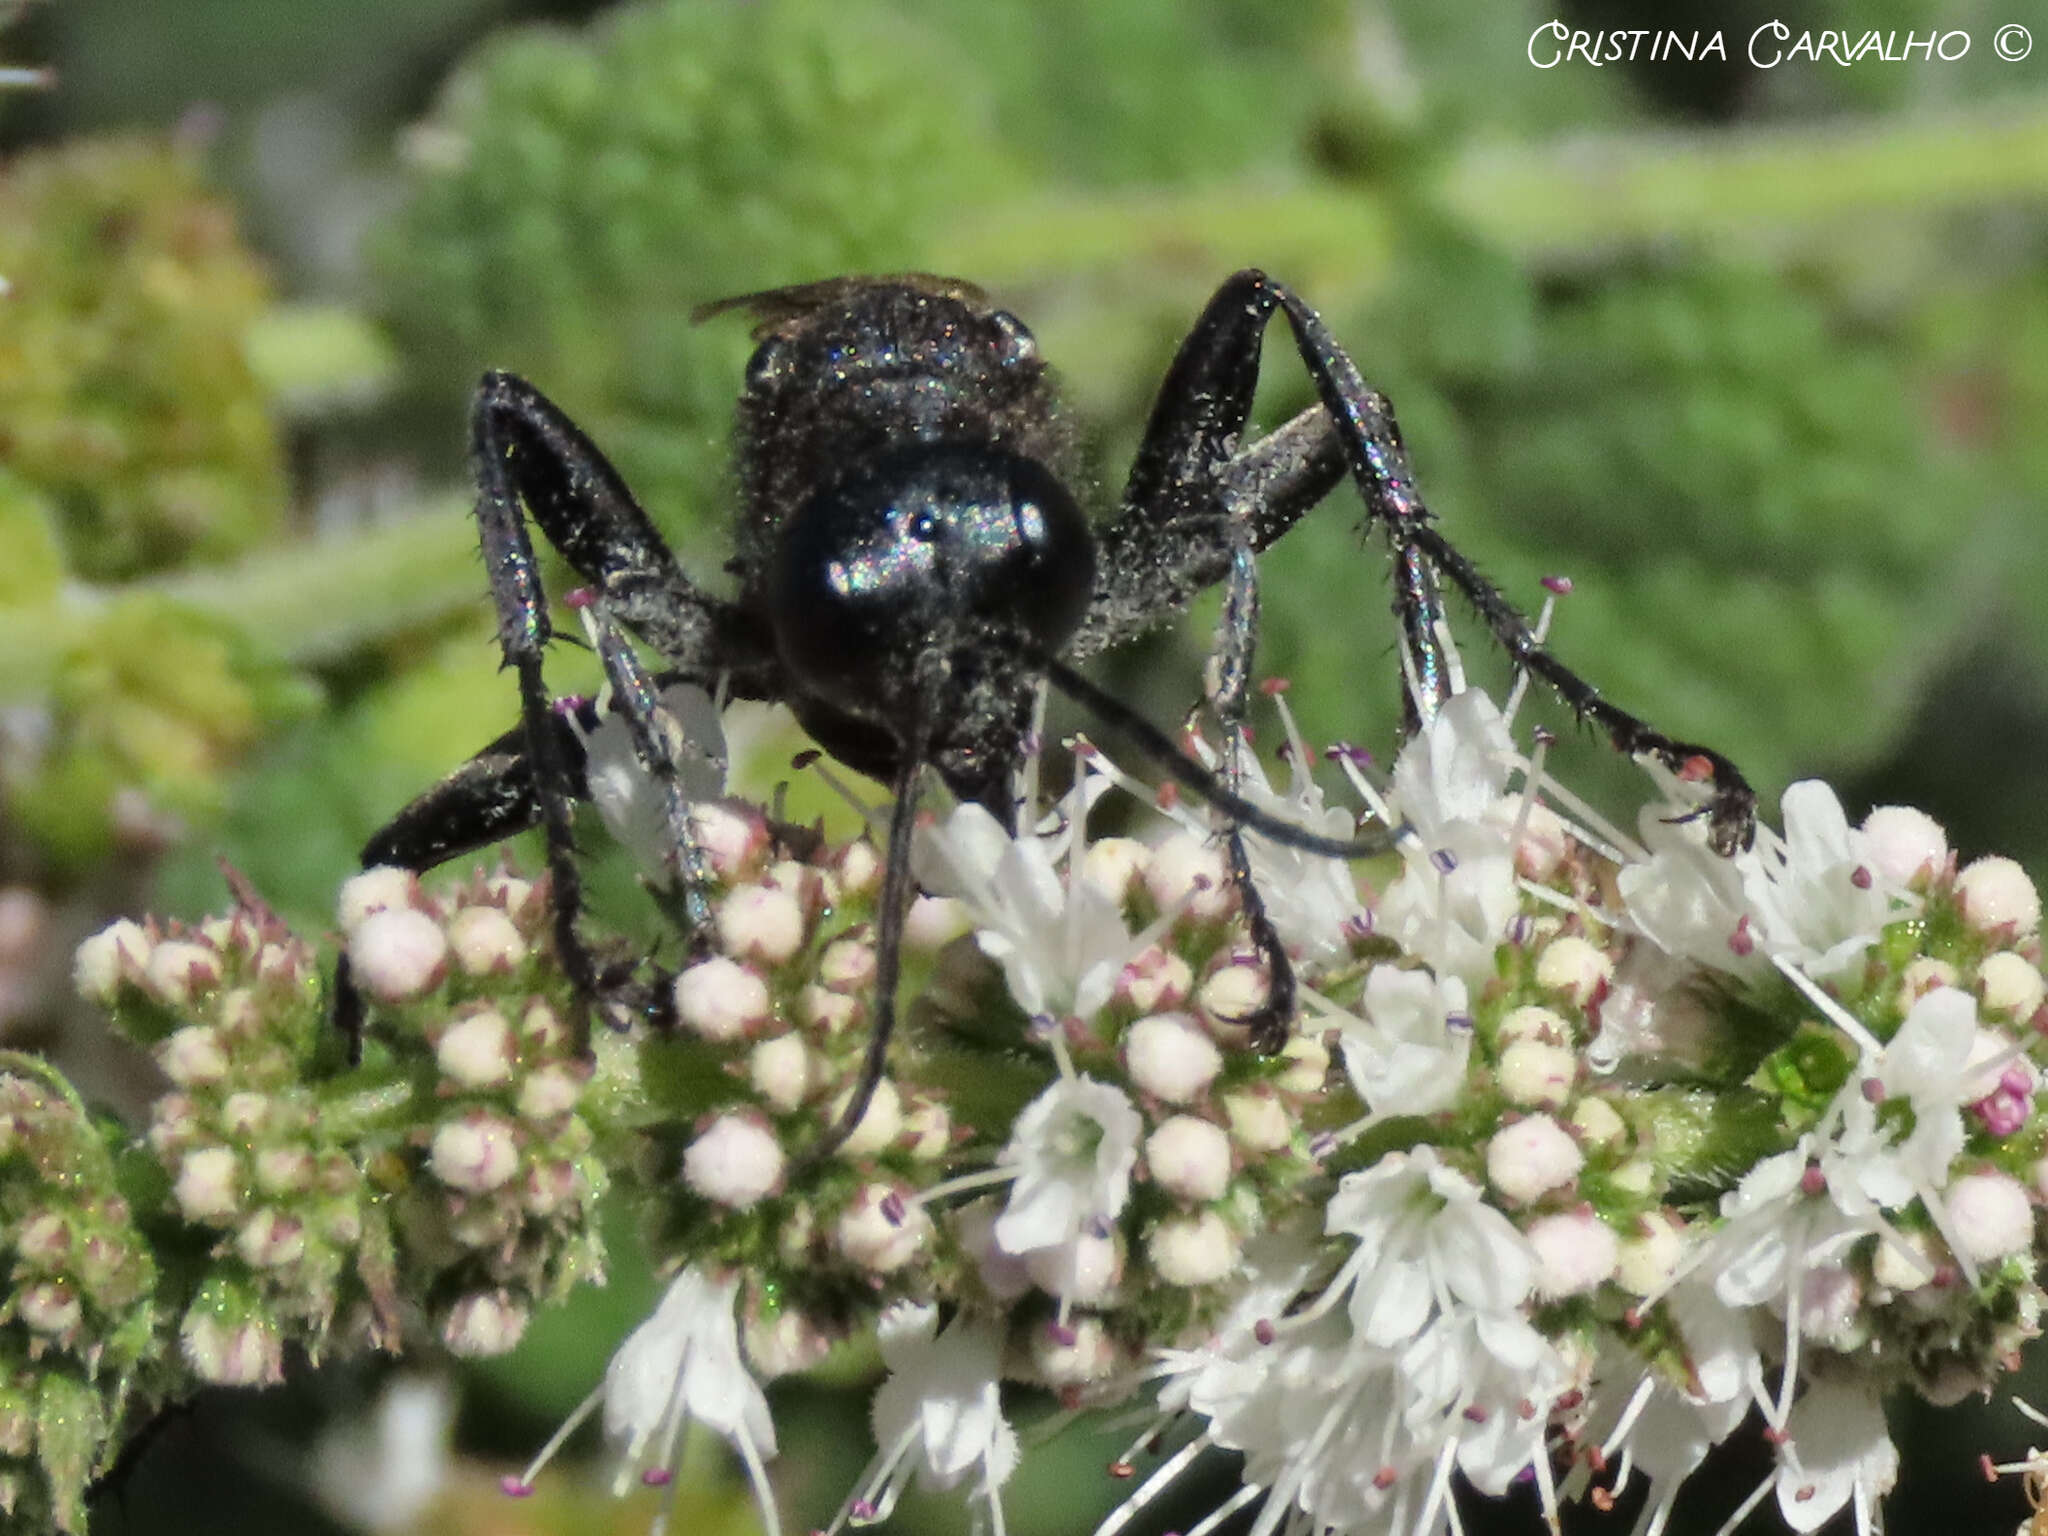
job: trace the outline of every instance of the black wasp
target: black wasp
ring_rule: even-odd
[[[782,701],[833,757],[894,787],[878,939],[876,1020],[858,1087],[812,1155],[827,1153],[858,1123],[884,1067],[910,876],[910,830],[924,770],[1015,829],[1014,781],[1044,681],[1119,728],[1157,764],[1219,811],[1234,881],[1272,982],[1252,1035],[1267,1050],[1284,1041],[1294,1007],[1292,970],[1249,878],[1242,829],[1341,858],[1385,848],[1387,831],[1350,841],[1320,837],[1264,814],[1073,668],[1173,618],[1204,588],[1228,584],[1209,695],[1230,741],[1244,713],[1256,627],[1255,557],[1349,475],[1394,556],[1394,606],[1425,697],[1442,694],[1441,581],[1460,590],[1508,653],[1623,750],[1714,783],[1704,812],[1714,848],[1731,855],[1752,838],[1754,794],[1720,754],[1666,736],[1616,707],[1546,651],[1523,618],[1438,532],[1414,485],[1393,413],[1305,302],[1254,269],[1228,278],[1208,304],[1168,370],[1116,511],[1097,526],[1077,503],[1049,374],[1029,330],[966,283],[921,275],[850,277],[730,299],[701,313],[750,312],[758,342],[738,405],[739,511],[734,524],[736,596],[714,597],[689,580],[605,456],[526,380],[499,371],[483,378],[471,415],[477,513],[505,662],[519,681],[520,724],[407,807],[366,845],[362,861],[421,870],[539,823],[546,829],[556,949],[583,999],[605,1003],[607,983],[578,934],[579,889],[570,804],[588,796],[581,729],[596,723],[592,703],[551,700],[541,674],[551,630],[527,517],[587,583],[599,654],[642,766],[664,786],[675,883],[686,910],[702,915],[704,874],[678,772],[687,746],[659,701],[662,688],[686,680],[735,698]],[[1268,435],[1247,436],[1264,331],[1275,313],[1283,317],[1321,401]],[[360,1029],[360,1002],[341,976],[343,1024]],[[650,674],[633,641],[660,658]]]

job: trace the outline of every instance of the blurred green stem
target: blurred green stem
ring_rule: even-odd
[[[1424,175],[1423,190],[1439,208],[1521,260],[1547,264],[1576,262],[1631,244],[1697,241],[1811,230],[1873,212],[1931,217],[1974,204],[2048,198],[2048,99],[1963,113],[1707,134],[1589,136],[1542,145],[1473,145]],[[1065,270],[1143,264],[1208,274],[1255,261],[1286,272],[1300,287],[1331,271],[1351,290],[1376,277],[1388,247],[1391,212],[1374,187],[1323,183],[1276,191],[1205,187],[1147,198],[1073,199],[987,218],[944,242],[942,266],[994,282]]]
[[[187,570],[115,590],[153,593],[232,621],[264,648],[291,662],[314,662],[338,656],[406,626],[427,622],[463,604],[480,602],[485,589],[467,495],[437,498],[416,513],[366,530],[265,551],[229,567]],[[66,651],[87,633],[104,594],[72,590],[53,608],[0,610],[0,704],[31,701],[45,694]]]

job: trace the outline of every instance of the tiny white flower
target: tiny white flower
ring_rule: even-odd
[[[311,1483],[322,1504],[348,1526],[372,1532],[400,1532],[419,1529],[426,1511],[451,1479],[450,1433],[454,1417],[454,1394],[448,1380],[418,1375],[401,1375],[389,1380],[368,1415],[340,1416],[315,1446]]]
[[[1490,824],[1459,823],[1425,851],[1412,839],[1404,839],[1403,850],[1408,856],[1404,873],[1384,892],[1375,913],[1375,930],[1440,973],[1479,986],[1493,974],[1497,953],[1520,909],[1515,871],[1505,835]]]
[[[972,1480],[975,1527],[1002,1536],[1005,1527],[998,1493],[1021,1459],[1016,1433],[1002,1414],[1000,1397],[1003,1330],[986,1320],[957,1317],[941,1332],[935,1307],[898,1302],[885,1311],[876,1333],[889,1376],[873,1400],[872,1425],[880,1450],[828,1530],[837,1534],[849,1520],[861,1525],[887,1520],[914,1474],[921,1485],[944,1491]]]
[[[1127,1203],[1143,1120],[1122,1090],[1085,1076],[1059,1079],[1019,1114],[1000,1164],[1017,1170],[1008,1200],[994,1228],[997,1243],[1012,1256],[1074,1243],[1090,1225],[1113,1221]]]
[[[1591,1401],[1592,1416],[1585,1429],[1585,1439],[1598,1446],[1607,1462],[1619,1464],[1613,1487],[1618,1494],[1638,1472],[1652,1481],[1651,1496],[1640,1517],[1639,1529],[1658,1533],[1666,1527],[1684,1484],[1712,1448],[1739,1427],[1751,1405],[1744,1393],[1720,1399],[1684,1392],[1629,1351],[1611,1346],[1604,1349],[1596,1366]]]
[[[1896,1480],[1899,1464],[1875,1388],[1833,1380],[1816,1383],[1792,1410],[1780,1451],[1780,1466],[1772,1477],[1780,1515],[1795,1533],[1816,1532],[1846,1506],[1853,1510],[1858,1536],[1871,1536],[1879,1527],[1879,1502]]]
[[[1343,1063],[1356,1091],[1373,1114],[1430,1114],[1449,1107],[1463,1090],[1473,1031],[1466,983],[1454,975],[1441,980],[1429,971],[1380,964],[1367,974],[1362,1001],[1363,1018],[1333,1008]]]
[[[1766,970],[1769,961],[1754,941],[1740,861],[1724,858],[1708,846],[1708,829],[1695,804],[1686,803],[1690,789],[1659,769],[1652,774],[1678,804],[1645,805],[1638,815],[1638,835],[1648,857],[1626,863],[1615,877],[1629,926],[1671,957],[1753,978]]]
[[[1349,932],[1363,911],[1355,875],[1347,862],[1277,843],[1255,830],[1242,834],[1247,860],[1267,914],[1285,944],[1313,963],[1333,964],[1349,956]],[[1356,824],[1351,812],[1329,805],[1309,769],[1308,754],[1280,700],[1291,744],[1288,784],[1283,791],[1273,788],[1258,757],[1249,751],[1240,753],[1238,792],[1253,805],[1286,822],[1329,837],[1348,839],[1355,835]],[[1204,742],[1198,746],[1204,763],[1213,768],[1220,766],[1220,756]]]
[[[1962,1107],[1985,1096],[1995,1085],[1995,1075],[1988,1085],[1977,1050],[1980,1033],[1975,1001],[1969,992],[1940,986],[1920,997],[1876,1062],[1874,1074],[1887,1099],[1904,1098],[1913,1106],[1914,1130],[1892,1151],[1905,1177],[1917,1184],[1938,1189],[1948,1182],[1948,1171],[1966,1141]],[[1861,1088],[1854,1082],[1844,1093]]]
[[[1393,768],[1391,800],[1426,850],[1448,845],[1456,825],[1482,823],[1503,799],[1509,778],[1520,759],[1500,711],[1489,696],[1474,688],[1453,695],[1403,748]]]
[[[1766,952],[1793,962],[1812,977],[1825,978],[1839,974],[1857,961],[1905,901],[1905,893],[1881,874],[1866,833],[1850,828],[1834,791],[1820,780],[1806,780],[1789,786],[1780,803],[1786,829],[1782,841],[1763,834],[1756,850],[1741,857],[1744,889]]]
[[[768,1536],[780,1536],[779,1519],[764,1464],[777,1453],[775,1434],[765,1397],[743,1362],[735,1314],[739,1277],[714,1280],[693,1266],[676,1275],[653,1314],[622,1343],[608,1366],[603,1384],[580,1405],[522,1476],[503,1481],[505,1492],[520,1497],[532,1492],[533,1479],[579,1424],[601,1405],[605,1435],[619,1451],[613,1494],[622,1495],[633,1481],[672,1486],[688,1426],[693,1420],[730,1442],[747,1471]],[[656,1526],[656,1536],[667,1524],[666,1508]]]
[[[929,890],[961,900],[970,915],[980,948],[1001,966],[1013,997],[1027,1014],[1090,1017],[1110,999],[1122,969],[1140,947],[1126,929],[1118,901],[1088,878],[1066,878],[1056,866],[1049,840],[1030,834],[1010,838],[986,808],[970,802],[957,807],[939,828],[919,828],[915,847],[918,878]]]
[[[1442,1299],[1454,1299],[1481,1313],[1503,1318],[1526,1300],[1535,1286],[1536,1260],[1527,1240],[1502,1213],[1484,1202],[1479,1187],[1440,1161],[1435,1148],[1424,1144],[1410,1152],[1389,1154],[1371,1168],[1344,1176],[1326,1212],[1326,1231],[1358,1239],[1357,1251],[1330,1284],[1330,1292],[1348,1290],[1353,1326],[1363,1341],[1383,1348],[1401,1345],[1419,1334]]]

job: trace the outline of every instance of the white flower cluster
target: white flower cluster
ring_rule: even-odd
[[[962,806],[919,831],[920,932],[972,936],[940,963],[933,997],[1001,1041],[999,1059],[901,1041],[885,1088],[893,1139],[859,1138],[816,1171],[800,1155],[832,1095],[794,1063],[834,1054],[825,996],[861,1000],[874,975],[868,910],[835,931],[831,903],[793,902],[772,944],[774,874],[722,896],[720,953],[686,971],[677,997],[685,1028],[726,1052],[734,1102],[698,1118],[679,1165],[700,1234],[660,1315],[625,1346],[598,1395],[630,1467],[688,1417],[728,1435],[756,1477],[774,1443],[754,1378],[806,1363],[829,1336],[826,1280],[795,1265],[860,1269],[890,1375],[874,1407],[879,1454],[832,1529],[884,1519],[910,1480],[967,1491],[978,1528],[1002,1529],[1001,1486],[1020,1460],[1004,1384],[1048,1387],[1071,1408],[1153,1398],[1142,1445],[1179,1445],[1104,1524],[1116,1531],[1211,1447],[1243,1455],[1243,1488],[1203,1528],[1256,1505],[1253,1534],[1453,1530],[1453,1475],[1490,1495],[1532,1478],[1545,1506],[1654,1478],[1642,1529],[1661,1530],[1686,1475],[1754,1409],[1770,1424],[1779,1469],[1759,1490],[1801,1531],[1848,1507],[1867,1531],[1897,1466],[1878,1400],[1902,1385],[1941,1401],[1989,1384],[2038,1324],[2035,1214],[2048,1184],[2035,1105],[2044,999],[2034,888],[2009,860],[1958,864],[1928,817],[1887,807],[1853,828],[1824,785],[1797,784],[1753,848],[1727,859],[1708,848],[1701,787],[1664,772],[1634,839],[1597,819],[1520,752],[1492,700],[1468,690],[1447,701],[1377,784],[1350,753],[1334,753],[1369,810],[1404,829],[1392,874],[1376,892],[1344,866],[1246,835],[1254,883],[1297,968],[1303,1014],[1284,1054],[1258,1056],[1243,1026],[1269,982],[1205,817],[1158,797],[1172,825],[1160,840],[1087,839],[1089,811],[1109,784],[1140,789],[1090,749],[1076,753],[1077,788],[1038,828],[1012,837],[980,806]],[[1352,815],[1326,805],[1291,722],[1292,782],[1276,791],[1247,757],[1240,782],[1260,806],[1324,833],[1347,833]],[[913,1159],[896,1104],[952,1105],[946,1142]],[[812,855],[871,890],[871,849]],[[766,1210],[777,1241],[750,1251],[732,1235]],[[973,955],[1000,974],[1002,1002],[971,980]],[[624,1395],[648,1359],[667,1389]]]
[[[1853,826],[1825,785],[1793,785],[1774,828],[1734,855],[1706,783],[1658,768],[1634,835],[1608,824],[1550,776],[1546,743],[1525,754],[1491,698],[1463,689],[1437,705],[1384,777],[1348,749],[1327,754],[1360,810],[1329,804],[1286,706],[1284,784],[1239,746],[1189,745],[1270,817],[1342,838],[1367,814],[1398,833],[1381,863],[1355,867],[1246,831],[1240,860],[1208,814],[1077,746],[1072,790],[1016,835],[978,804],[921,818],[887,1066],[856,1126],[835,1135],[864,1069],[881,963],[883,860],[868,837],[838,846],[734,800],[693,806],[708,915],[681,949],[592,943],[608,980],[590,1055],[563,1021],[576,999],[554,951],[546,889],[501,872],[434,898],[406,872],[372,870],[343,889],[338,924],[370,1026],[360,1070],[323,1031],[310,953],[256,912],[188,933],[119,923],[80,948],[77,981],[151,1046],[170,1080],[145,1145],[164,1168],[164,1213],[200,1234],[220,1270],[175,1302],[188,1369],[212,1382],[273,1377],[285,1342],[382,1335],[401,1284],[417,1284],[450,1347],[489,1354],[514,1343],[531,1307],[598,1271],[593,1201],[607,1178],[648,1214],[669,1289],[516,1492],[586,1416],[600,1415],[625,1484],[672,1485],[691,1423],[737,1451],[774,1532],[775,1429],[762,1383],[871,1328],[890,1373],[873,1408],[878,1455],[832,1520],[832,1532],[885,1519],[911,1482],[962,1494],[978,1530],[1003,1531],[1002,1490],[1023,1456],[1010,1413],[1034,1389],[1072,1413],[1127,1404],[1156,1463],[1104,1523],[1111,1536],[1211,1450],[1242,1457],[1242,1487],[1196,1529],[1244,1515],[1254,1536],[1427,1536],[1457,1527],[1455,1483],[1492,1495],[1528,1481],[1548,1512],[1651,1479],[1641,1530],[1656,1536],[1705,1453],[1753,1413],[1768,1425],[1777,1469],[1753,1494],[1802,1532],[1847,1509],[1869,1531],[1897,1466],[1879,1400],[1902,1388],[1939,1402],[1991,1386],[2040,1323],[2038,1210],[2048,1198],[2047,1023],[2035,887],[2009,859],[1960,863],[1930,818],[1889,806]],[[1279,1050],[1267,1019],[1274,942],[1288,955],[1295,1018]],[[79,1327],[49,1285],[15,1309],[39,1339]],[[1098,805],[1117,793],[1138,802],[1138,836],[1091,836]],[[656,871],[667,818],[614,816]],[[608,795],[634,803],[634,762],[613,753]]]

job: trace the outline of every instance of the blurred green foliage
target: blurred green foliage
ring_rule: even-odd
[[[262,270],[238,238],[228,205],[204,192],[192,157],[140,140],[83,143],[18,158],[0,179],[0,269],[11,286],[6,327],[0,330],[0,462],[47,498],[73,574],[90,579],[124,578],[189,560],[220,561],[277,529],[286,503],[280,434],[243,351],[243,332],[271,299]]]
[[[153,811],[210,821],[218,812],[238,760],[267,732],[311,711],[318,691],[253,646],[234,622],[143,593],[120,597],[101,613],[64,656],[50,699],[48,729],[27,770],[6,778],[6,806],[48,859],[63,869],[81,870],[110,853],[117,834],[122,791],[138,791]]]
[[[68,624],[52,682],[32,711],[14,714],[0,787],[11,830],[27,844],[2,850],[48,870],[82,874],[115,846],[123,790],[139,792],[152,813],[203,818],[218,810],[240,756],[266,731],[307,711],[316,695],[270,659],[229,614],[200,612],[139,590],[80,597],[72,583],[132,580],[168,568],[223,561],[279,531],[287,506],[282,437],[266,394],[245,360],[244,335],[273,301],[260,265],[238,238],[229,206],[205,189],[193,157],[136,138],[75,144],[17,158],[0,178],[0,268],[10,287],[0,342],[0,610],[52,629]]]

